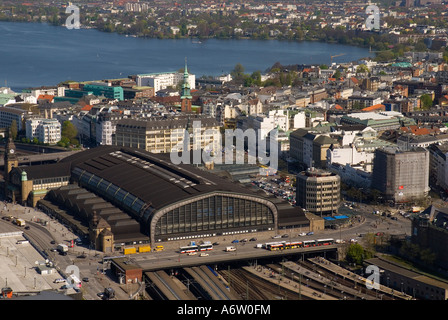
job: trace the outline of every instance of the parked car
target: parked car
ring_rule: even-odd
[[[62,283],[66,282],[66,280],[62,278],[58,278],[60,279],[56,279],[52,282],[57,283]]]

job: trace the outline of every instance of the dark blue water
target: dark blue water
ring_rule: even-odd
[[[271,40],[222,40],[212,39],[200,42],[188,39],[175,40],[163,39],[144,39],[100,32],[92,29],[69,30],[63,27],[58,27],[37,23],[0,22],[0,86],[6,85],[17,91],[24,88],[45,85],[54,85],[65,80],[84,81],[126,77],[133,74],[157,72],[175,71],[183,68],[185,59],[187,56],[189,71],[199,77],[203,75],[217,75],[230,72],[238,62],[245,66],[245,72],[250,73],[257,70],[264,71],[276,62],[284,64],[315,64],[330,63],[330,55],[346,54],[333,59],[334,62],[353,61],[370,55],[367,49],[341,45],[316,42],[295,42]]]

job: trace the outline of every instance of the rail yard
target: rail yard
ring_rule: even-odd
[[[409,300],[413,297],[381,285],[378,289],[368,289],[366,285],[367,279],[349,271],[322,257],[303,258],[295,261],[287,261],[281,258],[276,261],[250,265],[240,266],[235,265],[215,270],[210,266],[203,265],[179,270],[148,272],[146,273],[148,293],[151,299],[170,300]]]

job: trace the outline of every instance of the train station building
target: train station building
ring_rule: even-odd
[[[267,232],[275,234],[284,229],[295,229],[309,232],[313,228],[319,228],[319,219],[312,219],[299,207],[293,207],[288,203],[251,186],[247,186],[191,165],[173,165],[168,154],[153,154],[144,150],[115,146],[100,146],[73,155],[63,159],[59,163],[69,174],[69,184],[47,189],[45,198],[37,201],[36,205],[48,214],[63,217],[66,222],[76,225],[76,229],[83,232],[92,244],[99,250],[109,252],[128,245],[149,244],[153,247],[162,242],[192,240],[251,233]],[[33,167],[32,172],[42,172],[40,179],[52,179],[52,171],[44,165]],[[22,181],[16,181],[18,191]],[[14,170],[28,171],[20,167]]]

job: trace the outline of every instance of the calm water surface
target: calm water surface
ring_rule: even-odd
[[[247,73],[258,70],[264,71],[278,61],[283,64],[315,64],[330,63],[330,55],[346,54],[333,59],[334,62],[353,61],[370,55],[368,49],[342,45],[316,42],[295,42],[272,40],[223,40],[213,39],[202,41],[186,39],[175,40],[165,39],[148,39],[128,37],[122,35],[105,33],[92,29],[69,30],[63,27],[58,27],[37,23],[0,22],[0,87],[6,84],[14,90],[19,91],[24,88],[45,85],[54,85],[62,81],[71,80],[79,81],[126,77],[133,74],[157,72],[176,71],[184,66],[185,57],[187,57],[189,70],[198,77],[205,75],[217,75],[230,72],[237,63],[242,63]]]

